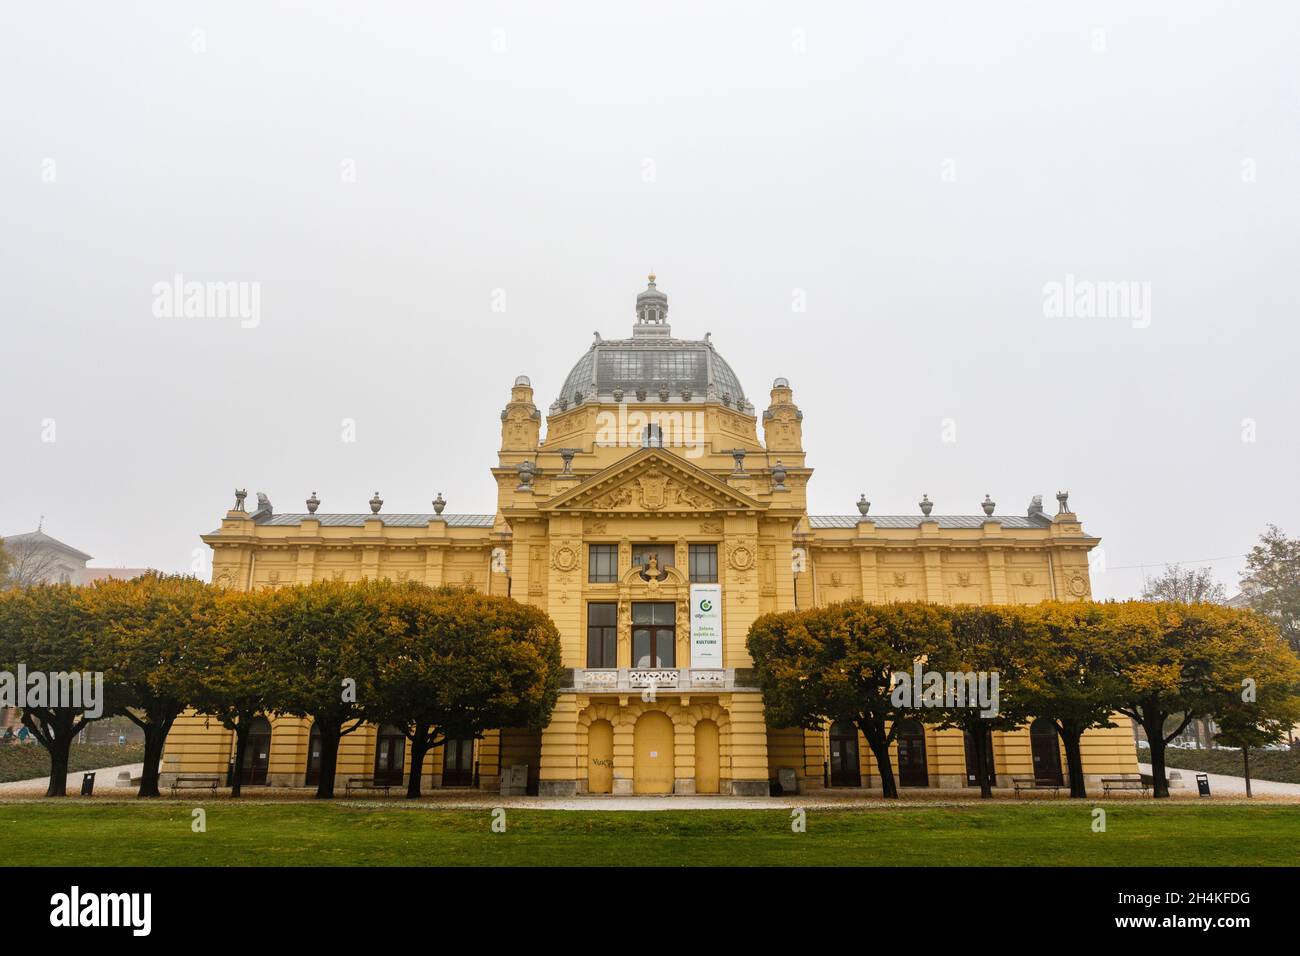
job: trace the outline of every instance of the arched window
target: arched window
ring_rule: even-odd
[[[1057,785],[1063,785],[1063,779],[1057,730],[1053,721],[1047,718],[1037,718],[1030,726],[1031,752],[1035,779],[1044,780]]]
[[[376,740],[374,771],[375,784],[401,785],[403,777],[405,746],[405,734],[394,725],[384,725],[379,728]]]
[[[643,447],[663,447],[663,433],[660,424],[649,424],[644,427],[642,438]]]
[[[305,786],[315,786],[319,784],[321,765],[321,736],[318,726],[313,722],[309,735],[307,762],[307,769],[305,781]]]
[[[906,720],[901,723],[897,736],[899,776],[899,785],[909,787],[929,787],[926,757],[924,728],[917,720]]]
[[[241,785],[266,785],[267,778],[272,730],[269,720],[264,717],[257,717],[252,722],[245,742]]]

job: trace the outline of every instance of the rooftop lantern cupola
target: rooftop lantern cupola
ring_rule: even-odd
[[[671,332],[667,322],[668,306],[667,296],[656,287],[656,277],[653,272],[648,275],[648,287],[637,296],[636,305],[636,314],[637,320],[633,330],[634,337],[669,337]]]

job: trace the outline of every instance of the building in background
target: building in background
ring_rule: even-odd
[[[878,776],[871,753],[854,727],[838,724],[814,730],[768,726],[745,641],[757,615],[848,600],[1019,603],[1090,598],[1088,553],[1100,540],[1086,534],[1063,493],[1050,517],[1037,496],[1022,515],[996,515],[993,500],[972,498],[977,514],[940,515],[926,496],[915,514],[872,517],[864,495],[852,515],[808,515],[809,469],[802,441],[803,416],[787,379],[777,378],[761,411],[710,339],[675,339],[667,320],[669,302],[652,277],[637,299],[631,338],[604,340],[597,334],[544,414],[527,377],[517,378],[499,418],[500,452],[491,472],[498,504],[493,514],[446,514],[440,493],[430,514],[388,514],[377,492],[366,512],[326,513],[313,492],[303,513],[277,513],[264,493],[250,512],[243,491],[206,541],[213,550],[213,581],[227,588],[273,588],[312,581],[375,578],[468,586],[544,607],[560,629],[568,674],[550,725],[540,733],[506,727],[479,740],[452,741],[426,765],[430,785],[497,787],[503,778],[534,793],[766,793],[777,780],[802,788],[870,786]],[[247,782],[301,786],[314,782],[320,754],[309,721],[272,715],[258,725],[249,751]],[[976,773],[962,733],[913,723],[903,729],[893,757],[902,787],[963,787]],[[163,772],[224,773],[232,758],[233,734],[200,716],[179,719],[168,742]],[[1049,721],[995,736],[995,771],[1004,786],[1013,775],[1063,777],[1063,753]],[[390,774],[406,760],[397,728],[369,728],[343,738],[339,776]],[[1089,778],[1137,773],[1134,738],[1121,726],[1084,734],[1084,766]]]

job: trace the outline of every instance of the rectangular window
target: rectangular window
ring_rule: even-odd
[[[588,639],[587,668],[616,668],[617,626],[617,604],[612,603],[589,603],[588,608]]]
[[[675,668],[675,624],[676,606],[672,603],[639,603],[632,604],[632,666],[636,668]]]
[[[617,554],[618,546],[614,544],[591,544],[589,548],[589,559],[588,566],[590,583],[613,583],[617,581]]]
[[[689,549],[689,580],[694,583],[717,583],[718,579],[717,558],[717,544],[690,544]]]

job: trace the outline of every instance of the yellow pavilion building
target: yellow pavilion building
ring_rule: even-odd
[[[1050,517],[1036,496],[1024,515],[998,515],[986,495],[980,515],[939,515],[925,497],[915,515],[872,516],[864,496],[853,515],[808,515],[809,468],[802,440],[802,415],[787,379],[777,377],[760,412],[712,341],[672,337],[667,300],[653,277],[638,296],[631,338],[594,341],[573,367],[555,401],[543,413],[527,377],[517,377],[500,417],[501,445],[495,467],[497,507],[494,514],[445,514],[440,493],[429,514],[385,514],[377,492],[366,514],[320,514],[314,492],[304,513],[277,514],[264,494],[249,511],[242,495],[205,541],[213,550],[213,580],[230,588],[266,588],[327,579],[351,581],[376,577],[468,586],[540,605],[561,630],[566,678],[549,726],[539,733],[505,727],[477,740],[452,741],[426,761],[426,785],[548,795],[660,793],[750,795],[879,784],[871,752],[852,727],[838,723],[816,731],[768,726],[744,640],[759,614],[849,600],[1019,603],[1090,598],[1088,553],[1100,540],[1086,534],[1063,493]],[[319,767],[319,749],[309,721],[273,716],[258,723],[248,745],[244,783],[306,787]],[[902,787],[973,786],[975,770],[962,733],[915,724],[901,729],[893,760]],[[1048,721],[994,735],[994,767],[1000,787],[1018,776],[1062,778],[1063,753]],[[188,715],[175,724],[165,752],[163,774],[225,773],[232,762],[233,734],[200,716]],[[400,730],[381,726],[343,737],[337,779],[367,778],[399,784],[405,774],[406,752]],[[1086,776],[1137,775],[1134,738],[1127,723],[1083,736]]]

